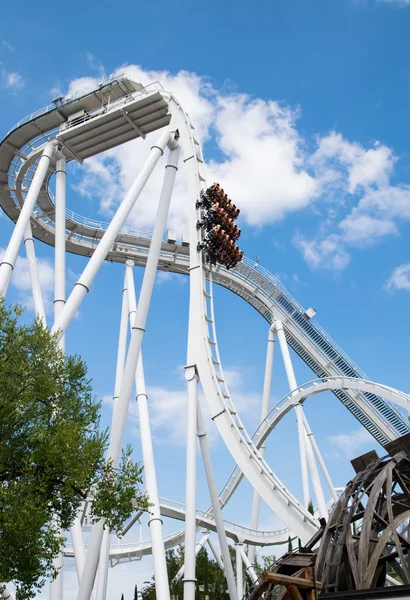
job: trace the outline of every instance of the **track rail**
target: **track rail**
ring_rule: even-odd
[[[367,379],[369,378],[319,325],[305,318],[303,307],[291,296],[278,279],[260,265],[245,258],[232,272],[221,267],[217,267],[213,275],[214,282],[228,288],[255,308],[270,323],[274,317],[283,321],[288,343],[313,371],[318,378],[342,375]],[[56,113],[57,108],[52,106],[33,114],[33,120],[24,120],[9,132],[0,145],[0,205],[11,219],[16,221],[24,198],[25,190],[29,187],[39,154],[45,143],[56,136],[62,120]],[[409,425],[402,416],[391,404],[372,394],[359,394],[359,398],[343,391],[334,390],[335,395],[375,438],[382,444],[410,431]],[[73,253],[88,256],[92,254],[108,225],[98,220],[86,218],[68,209],[66,218],[67,236],[67,250]],[[151,232],[124,227],[106,260],[122,262],[131,256],[141,266],[145,265]],[[47,182],[41,191],[32,221],[33,233],[36,238],[52,245],[54,241],[54,200]],[[164,237],[159,269],[185,274],[189,274],[189,247],[179,239],[173,244]],[[77,110],[82,98],[67,102],[66,113],[72,102]],[[55,168],[53,163],[50,168],[49,177]],[[38,133],[42,126],[45,132]],[[42,122],[46,115],[48,121]],[[155,89],[149,93],[158,93]]]
[[[227,446],[240,468],[261,496],[287,525],[303,539],[310,537],[318,527],[317,522],[286,489],[266,463],[243,426],[227,388],[222,369],[217,342],[213,309],[212,280],[236,293],[254,307],[269,322],[276,318],[283,321],[288,343],[320,378],[338,375],[361,376],[361,371],[321,328],[306,320],[302,309],[274,276],[246,259],[232,272],[219,267],[212,273],[204,268],[201,257],[196,260],[185,245],[164,239],[159,268],[173,272],[191,274],[191,292],[195,297],[196,308],[200,317],[195,325],[198,341],[197,365],[204,390],[214,419]],[[40,151],[47,141],[59,135],[59,127],[82,105],[97,111],[95,95],[101,92],[101,86],[92,92],[53,108],[49,108],[20,123],[10,131],[0,145],[0,204],[10,218],[16,221]],[[165,102],[180,132],[188,174],[190,203],[194,204],[205,181],[201,148],[194,126],[176,99],[166,92],[155,89],[142,89],[125,78],[117,78],[114,83],[108,81],[107,86],[115,86],[122,108],[114,107],[108,118],[116,118],[116,111],[122,111],[139,96],[145,106],[152,105],[152,116],[148,122],[144,115],[146,131],[139,129],[139,136],[163,125]],[[410,431],[408,424],[394,406],[370,392],[353,393],[340,389],[333,392],[381,444]],[[80,217],[71,212],[67,214],[67,251],[90,256],[104,233],[105,224]],[[132,257],[140,266],[145,264],[150,242],[149,233],[127,229],[121,231],[106,259],[121,262]],[[32,220],[34,236],[50,245],[54,243],[54,206],[47,182],[43,187]],[[91,140],[77,144],[87,157],[92,151]],[[79,138],[90,124],[85,122],[76,126]],[[195,234],[191,216],[191,247],[196,249]],[[76,134],[70,137],[70,145],[77,140]],[[193,272],[192,265],[197,263],[199,269]],[[97,118],[106,119],[105,115],[98,113]],[[49,176],[55,167],[51,164]]]

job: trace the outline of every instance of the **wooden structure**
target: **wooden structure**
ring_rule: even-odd
[[[249,595],[248,600],[257,600],[263,595],[264,599],[273,598],[280,600],[316,600],[318,593],[322,588],[321,583],[316,580],[315,573],[315,566],[316,554],[312,553],[287,553],[273,566],[271,570],[263,572]]]
[[[318,578],[322,582],[325,595],[350,590],[362,590],[380,588],[393,584],[396,578],[400,584],[410,584],[409,550],[410,546],[410,436],[403,436],[385,447],[392,455],[379,459],[374,451],[351,461],[355,469],[359,471],[354,479],[349,482],[334,509],[326,526],[321,542],[316,564]]]

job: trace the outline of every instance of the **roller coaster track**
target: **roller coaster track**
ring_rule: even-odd
[[[237,524],[230,521],[224,520],[226,534],[229,538],[235,541],[258,546],[258,547],[265,546],[280,545],[287,542],[290,534],[289,528],[284,528],[272,531],[260,531],[251,529]],[[110,551],[110,557],[113,563],[117,563],[123,560],[129,560],[151,554],[152,548],[150,540],[139,542],[123,543],[111,546]],[[168,499],[161,498],[161,514],[166,517],[182,521],[185,520],[185,505]],[[197,525],[198,529],[216,532],[216,526],[212,517],[206,511],[197,511]],[[165,548],[170,548],[184,542],[185,528],[164,537]],[[71,547],[66,547],[64,553],[68,557],[73,556],[73,551]]]
[[[260,266],[245,258],[233,271],[217,266],[212,272],[202,262],[202,256],[190,254],[186,240],[171,240],[164,237],[158,269],[191,275],[191,301],[195,305],[198,317],[193,325],[198,343],[196,362],[202,385],[214,419],[224,440],[240,469],[275,513],[302,539],[310,537],[317,530],[318,523],[288,491],[261,457],[256,446],[244,428],[226,385],[217,344],[213,304],[213,282],[229,289],[248,302],[269,322],[279,318],[283,323],[288,343],[320,379],[339,376],[367,379],[365,375],[320,326],[306,319],[303,309],[274,276]],[[180,132],[187,170],[189,196],[192,206],[205,182],[200,143],[193,124],[176,99],[157,85],[144,87],[120,76],[105,81],[93,90],[42,110],[16,125],[0,143],[0,204],[10,219],[16,221],[42,149],[47,141],[56,139],[63,144],[70,158],[79,158],[72,146],[72,140],[86,157],[163,127],[172,121]],[[375,438],[382,444],[410,431],[409,425],[399,411],[388,401],[370,391],[333,388],[336,396]],[[104,223],[82,217],[71,211],[66,211],[67,251],[90,257],[108,226]],[[121,231],[105,259],[120,263],[131,257],[138,265],[145,266],[150,244],[150,233],[125,227]],[[48,177],[41,190],[32,218],[33,236],[53,246],[54,240],[54,201],[47,182],[55,169],[55,162],[51,161]],[[133,131],[112,126],[113,121],[127,115],[133,111],[134,124]],[[89,121],[69,125],[68,118],[80,110],[86,108]],[[93,128],[111,119],[111,129],[97,138],[93,135]],[[108,89],[118,98],[102,113],[103,96]],[[191,209],[191,248],[196,248],[192,224],[200,215]]]
[[[407,411],[410,406],[410,396],[396,389],[380,384],[356,378],[335,377],[324,380],[315,380],[307,383],[294,390],[278,402],[259,426],[252,437],[258,450],[265,442],[268,436],[283,418],[294,406],[298,402],[304,403],[308,398],[329,390],[353,390],[378,394],[401,406]],[[286,543],[291,533],[289,528],[270,531],[253,530],[247,527],[225,520],[225,530],[228,537],[235,541],[258,546],[280,545]],[[151,541],[125,543],[111,546],[110,554],[111,559],[115,565],[124,560],[130,560],[150,554],[151,550]],[[230,475],[219,496],[223,508],[232,496],[243,477],[243,473],[236,466]],[[161,515],[183,521],[185,517],[185,505],[172,500],[161,498]],[[211,508],[207,511],[197,511],[197,525],[201,530],[216,531]],[[166,537],[165,542],[166,548],[183,543],[185,530],[182,529]],[[68,548],[65,552],[66,556],[72,556],[72,549]]]

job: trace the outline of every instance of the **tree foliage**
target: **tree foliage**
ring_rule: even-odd
[[[227,592],[227,586],[224,574],[215,560],[211,559],[206,551],[203,547],[199,552],[196,559],[196,578],[197,580],[195,596],[196,600],[205,600],[205,596],[209,596],[212,600],[229,600],[229,596]],[[183,579],[176,583],[173,581],[180,568],[184,563],[184,548],[182,545],[168,550],[166,554],[166,561],[171,595],[177,599],[182,600],[183,596]],[[151,581],[145,583],[140,593],[141,600],[156,600],[155,585],[154,576]]]
[[[195,597],[196,600],[206,600],[207,595],[212,600],[229,600],[227,585],[224,573],[220,568],[217,562],[211,558],[204,547],[198,553],[196,560],[196,580],[197,578]],[[166,554],[166,561],[171,595],[175,596],[176,600],[182,600],[183,596],[183,577],[177,584],[173,581],[180,568],[184,563],[184,547],[181,545],[176,548],[168,550]],[[261,557],[261,562],[256,556],[254,565],[257,575],[259,575],[276,561],[276,557],[272,555]],[[140,593],[141,600],[156,600],[155,585],[154,576],[151,581],[145,583]],[[245,589],[249,592],[252,586],[252,582],[244,564],[242,564],[243,572],[243,578]],[[236,578],[236,558],[235,549],[229,545],[229,550],[235,578]],[[275,591],[272,597],[276,597]]]
[[[146,496],[140,492],[141,467],[130,462],[131,448],[126,448],[118,470],[104,460],[108,437],[107,431],[100,431],[100,403],[94,401],[85,363],[77,356],[65,356],[57,345],[57,339],[39,321],[26,325],[19,324],[21,308],[8,309],[2,301],[0,309],[0,582],[15,582],[18,599],[31,598],[42,586],[46,576],[53,572],[52,561],[59,552],[63,543],[61,531],[70,527],[83,501],[91,496],[91,512],[94,520],[105,517],[107,526],[121,534],[121,525],[132,513],[131,499],[136,498],[140,507],[144,509],[149,505]]]

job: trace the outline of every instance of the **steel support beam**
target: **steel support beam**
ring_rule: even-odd
[[[198,396],[197,391],[198,377],[195,365],[185,366],[185,378],[187,382],[187,426],[186,459],[186,489],[185,512],[185,555],[184,590],[184,600],[195,600],[195,590],[196,586],[195,567],[196,527],[196,459],[197,427],[197,414]]]
[[[127,278],[127,270],[125,267],[124,274],[124,281],[122,293],[122,301],[119,334],[117,356],[116,371],[114,387],[113,402],[112,425],[114,420],[116,405],[119,396],[125,361],[128,329],[128,301]],[[108,573],[109,565],[109,555],[110,539],[111,535],[109,530],[105,527],[100,553],[100,557],[98,566],[97,583],[96,600],[105,600],[107,592]]]
[[[221,550],[223,562],[225,567],[225,572],[229,593],[231,600],[239,600],[236,594],[234,573],[230,557],[229,548],[225,531],[221,507],[215,482],[210,453],[201,408],[198,402],[197,413],[197,419],[198,435],[207,482],[215,520],[218,538]]]
[[[173,139],[173,135],[167,129],[161,136],[157,144],[152,147],[148,158],[119,207],[83,272],[70,295],[63,310],[53,328],[54,331],[60,330],[60,335],[65,331],[79,307],[83,299],[89,290],[94,279],[126,220],[130,213],[168,143]],[[160,235],[162,240],[162,230]]]
[[[264,420],[268,413],[269,409],[269,403],[271,391],[272,376],[275,344],[275,329],[270,325],[268,335],[266,359],[264,382],[262,401],[260,423]],[[253,491],[253,499],[251,521],[250,528],[257,530],[259,521],[260,497],[256,490]],[[248,552],[248,557],[251,564],[255,562],[256,546],[250,546]],[[265,445],[263,445],[259,451],[261,456],[264,457]]]
[[[306,509],[308,507],[310,499],[308,473],[308,469],[306,451],[306,436],[303,421],[302,408],[298,403],[295,408],[298,432],[300,454],[304,505]],[[297,385],[289,350],[286,340],[284,329],[281,321],[277,320],[273,322],[277,333],[283,359],[286,373],[290,390],[292,391],[297,389]]]
[[[140,351],[135,377],[136,391],[136,396],[139,418],[141,443],[144,469],[144,477],[145,487],[150,501],[148,525],[150,529],[156,596],[157,600],[170,600],[170,594],[163,531],[163,523],[161,515],[156,474],[155,462],[153,449],[150,420],[148,408],[148,402],[143,365],[142,351]],[[138,314],[133,274],[133,261],[126,261],[126,270],[130,325],[132,325]]]
[[[207,541],[208,541],[210,534],[210,532],[206,532],[204,535],[196,545],[195,554],[197,556],[199,552],[204,546]],[[184,574],[185,570],[185,564],[183,564],[177,573],[172,581],[173,586],[174,585],[180,581]]]
[[[26,227],[24,235],[24,242],[28,264],[31,283],[34,307],[37,318],[46,326],[46,318],[42,293],[39,276],[35,251],[34,241],[32,234],[31,223],[29,221]]]
[[[243,577],[242,558],[240,550],[242,543],[239,542],[235,544],[236,556],[236,574],[237,596],[238,600],[242,600],[244,590],[243,589]]]
[[[55,148],[53,143],[49,142],[45,146],[36,169],[29,189],[8,245],[0,265],[0,296],[5,297],[6,295],[12,272],[15,266],[16,261],[26,228],[30,221],[30,218],[48,169]]]
[[[166,221],[176,173],[176,167],[167,167],[159,203],[149,252],[141,289],[138,313],[132,327],[131,339],[125,364],[119,397],[117,402],[107,455],[107,459],[112,461],[114,468],[118,463],[127,414],[142,342],[155,279]],[[89,600],[92,591],[97,570],[100,550],[105,521],[101,520],[93,526],[91,540],[78,596],[78,600]],[[173,141],[173,135],[166,131],[161,137],[158,147],[153,147],[151,151],[151,159],[143,170],[145,174],[143,178],[139,177],[132,187],[132,191],[127,196],[130,203],[130,211],[143,186],[142,180],[147,180],[165,146]],[[85,294],[80,289],[79,296],[72,302],[64,322],[69,322],[69,316],[77,304],[77,300]],[[179,156],[179,146],[170,151],[169,161],[176,164]],[[114,239],[129,211],[117,220]],[[90,269],[86,280],[88,281],[93,274],[97,264]],[[108,250],[106,247],[98,260],[104,260]],[[103,243],[104,237],[88,265],[88,267]],[[116,220],[118,211],[106,233]]]

